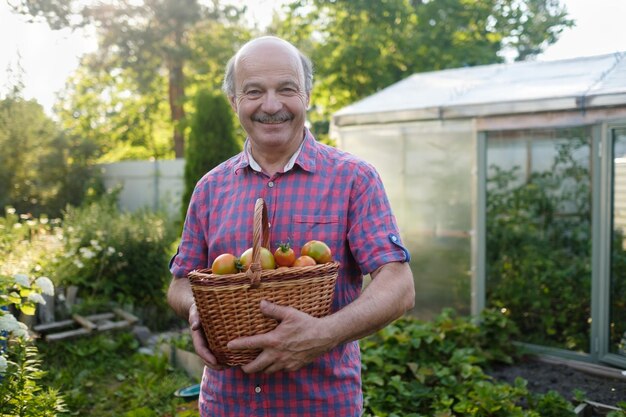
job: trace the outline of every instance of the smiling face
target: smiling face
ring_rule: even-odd
[[[305,90],[304,74],[300,58],[296,49],[286,42],[273,38],[265,38],[251,42],[240,51],[235,62],[235,95],[229,98],[232,106],[249,137],[254,152],[271,153],[289,156],[297,149],[302,140],[309,98]]]

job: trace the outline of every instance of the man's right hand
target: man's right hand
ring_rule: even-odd
[[[194,302],[190,307],[189,312],[189,322],[191,331],[191,335],[195,351],[200,357],[202,359],[206,366],[214,370],[220,370],[225,369],[228,367],[218,363],[216,358],[212,353],[210,349],[202,327],[196,305]]]

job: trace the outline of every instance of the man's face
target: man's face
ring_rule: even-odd
[[[254,147],[267,151],[276,149],[276,151],[291,149],[295,143],[299,144],[302,139],[309,97],[305,91],[303,70],[297,52],[281,43],[267,41],[256,44],[243,51],[237,61],[235,71],[235,96],[230,98],[231,104]]]

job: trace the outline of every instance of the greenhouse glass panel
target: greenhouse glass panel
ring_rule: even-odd
[[[626,356],[626,241],[625,237],[626,227],[626,129],[614,129],[613,134],[613,197],[612,242],[611,259],[610,300],[610,352]]]
[[[450,307],[463,314],[469,314],[471,306],[471,241],[472,219],[472,184],[475,179],[471,174],[475,163],[475,144],[472,133],[464,123],[454,124],[449,122],[440,130],[407,130],[406,164],[406,197],[407,213],[411,213],[410,220],[407,224],[407,244],[411,244],[413,273],[416,278],[416,311],[419,318],[429,319],[440,313],[442,308]]]
[[[451,307],[461,314],[469,314],[471,305],[471,253],[473,182],[472,170],[475,165],[475,140],[471,122],[427,122],[342,128],[340,147],[367,160],[375,166],[381,176],[400,226],[403,240],[412,255],[411,265],[416,285],[416,306],[412,315],[426,320],[438,315],[444,307]]]
[[[521,330],[521,341],[534,344],[582,352],[589,352],[591,304],[591,129],[584,127],[559,129],[503,131],[486,132],[487,144],[486,282],[488,307],[495,307],[507,312]]]

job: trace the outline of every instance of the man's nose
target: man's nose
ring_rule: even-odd
[[[266,92],[263,99],[262,108],[263,111],[269,114],[275,113],[281,110],[283,106],[279,96],[275,92],[270,90]]]

